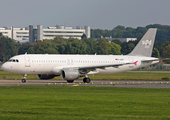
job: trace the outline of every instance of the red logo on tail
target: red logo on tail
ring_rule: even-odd
[[[137,66],[137,62],[139,61],[137,61],[133,63],[136,67]]]

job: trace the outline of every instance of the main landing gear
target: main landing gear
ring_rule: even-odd
[[[27,74],[23,74],[23,79],[21,80],[23,84],[24,83],[26,82],[26,78]]]
[[[90,83],[91,80],[89,79],[91,78],[85,77],[83,80],[84,83]],[[67,80],[68,83],[73,83],[75,81],[73,80]],[[24,80],[24,79],[23,78],[23,80]],[[25,79],[25,81],[26,81],[26,80]]]
[[[86,83],[90,83],[91,79],[90,81],[90,77],[89,79],[86,73],[84,80],[83,78],[83,82]]]
[[[91,80],[89,80],[91,79],[87,77],[86,79],[86,76],[83,80],[84,83],[90,83]]]

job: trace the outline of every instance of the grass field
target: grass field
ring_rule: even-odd
[[[144,72],[139,73],[141,72],[137,73],[125,72],[123,73],[114,74],[102,75],[89,75],[89,77],[93,80],[170,80],[170,73],[153,73],[149,72],[143,73]],[[0,69],[0,79],[21,79],[24,77],[20,74],[14,74],[6,72],[5,72]],[[31,80],[32,79],[38,79],[37,75],[29,75],[28,74],[27,79]],[[57,80],[61,80],[62,79],[61,76],[60,77],[56,77],[53,79]],[[81,79],[83,78],[78,78]],[[163,79],[164,78],[166,79]]]
[[[157,89],[135,88],[126,88],[104,87],[83,87],[53,86],[25,86],[7,87],[1,86],[0,89],[1,92],[0,97],[0,120],[23,119],[21,120],[28,119],[42,119],[40,120],[46,119],[50,120],[53,119],[58,120],[62,119],[67,120],[95,120],[128,119],[130,120],[135,119],[161,119],[165,120],[166,119],[170,119],[170,89]]]

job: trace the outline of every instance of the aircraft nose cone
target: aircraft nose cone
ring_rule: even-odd
[[[1,67],[3,71],[4,68],[4,64],[3,63]]]
[[[3,71],[6,71],[7,67],[5,62],[4,65],[3,63],[1,67]]]

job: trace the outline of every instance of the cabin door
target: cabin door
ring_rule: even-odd
[[[129,62],[133,64],[129,64],[129,68],[133,68],[134,66],[133,62],[134,62],[133,58],[129,57]]]
[[[25,56],[25,67],[30,67],[30,60],[29,56]]]
[[[69,65],[71,67],[74,63],[73,59],[67,59],[67,65]]]

